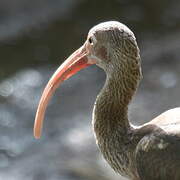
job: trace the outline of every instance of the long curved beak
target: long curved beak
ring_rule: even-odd
[[[59,85],[65,80],[66,80],[79,71],[84,68],[92,64],[93,63],[89,64],[88,61],[87,52],[84,44],[82,47],[77,50],[58,68],[50,79],[43,92],[40,100],[39,103],[36,114],[34,125],[34,137],[38,139],[39,137],[40,139],[43,123],[44,118],[46,109],[49,101],[52,96]]]

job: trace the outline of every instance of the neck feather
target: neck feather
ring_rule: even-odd
[[[128,47],[128,53],[123,54],[119,51],[115,53],[110,54],[111,58],[109,57],[112,61],[107,62],[101,66],[105,71],[107,75],[106,81],[104,86],[98,96],[95,103],[93,114],[93,124],[97,143],[104,157],[111,166],[115,171],[134,179],[134,174],[136,174],[136,170],[134,160],[134,152],[136,145],[136,141],[133,137],[133,129],[130,124],[128,118],[128,106],[137,88],[139,80],[141,79],[141,72],[139,51],[136,45],[136,50],[133,54],[134,51],[130,53]]]
[[[123,134],[128,132],[131,128],[128,118],[128,106],[137,88],[138,82],[139,82],[139,78],[141,74],[140,70],[139,71],[140,73],[132,74],[126,70],[123,74],[120,69],[116,68],[117,69],[114,69],[113,73],[107,73],[107,76],[105,84],[101,91],[97,97],[94,108],[93,115],[93,122],[94,128],[96,135],[97,138],[101,136],[102,136],[102,132],[107,135],[112,135],[117,129],[119,133]]]

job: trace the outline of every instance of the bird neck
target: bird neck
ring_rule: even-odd
[[[107,76],[105,84],[98,96],[95,103],[93,114],[93,122],[95,133],[98,141],[98,138],[104,138],[103,135],[112,136],[113,132],[116,133],[117,130],[120,136],[120,134],[124,135],[124,134],[128,133],[131,128],[128,118],[128,106],[137,88],[140,73],[132,74],[129,71],[122,73],[120,69],[116,68],[113,72],[114,73],[108,74],[107,72]]]
[[[136,173],[136,170],[134,166],[134,158],[133,153],[135,149],[136,143],[135,139],[133,137],[134,128],[130,124],[128,118],[128,106],[137,88],[139,81],[141,77],[141,69],[136,67],[136,69],[129,67],[123,70],[117,66],[113,68],[113,73],[106,72],[107,76],[105,84],[98,96],[95,103],[93,114],[93,124],[96,140],[97,143],[104,157],[113,169],[117,172],[123,175],[129,176],[129,177]]]

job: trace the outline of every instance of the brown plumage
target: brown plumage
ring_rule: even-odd
[[[132,125],[128,119],[128,106],[136,90],[141,79],[141,64],[139,51],[134,34],[132,32],[128,27],[118,22],[112,21],[108,22],[102,23],[90,29],[87,40],[82,47],[70,56],[58,69],[48,83],[44,91],[37,111],[34,130],[34,134],[36,138],[40,137],[43,119],[48,101],[59,84],[63,81],[67,79],[81,69],[91,64],[96,64],[105,71],[107,76],[105,84],[96,100],[93,112],[93,126],[95,133],[96,140],[100,150],[104,157],[113,169],[120,174],[127,177],[132,180],[180,180],[180,108],[173,109],[166,112],[151,121],[150,122],[138,127]]]

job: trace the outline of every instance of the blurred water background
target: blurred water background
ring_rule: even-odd
[[[141,51],[142,64],[144,77],[136,96],[131,104],[129,116],[131,121],[135,124],[140,124],[146,122],[166,110],[180,105],[180,30],[180,1],[156,0],[149,1],[141,0],[113,0],[109,1],[103,0],[30,0],[0,0],[0,180],[117,180],[124,179],[114,173],[103,159],[95,143],[91,126],[91,115],[94,101],[105,80],[105,74],[98,68],[93,66],[82,71],[64,83],[54,96],[47,110],[42,138],[39,141],[34,139],[32,133],[34,118],[40,96],[45,85],[55,69],[76,49],[83,43],[90,28],[100,22],[110,20],[117,20],[126,24],[135,32]]]

